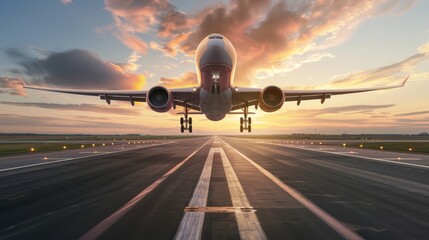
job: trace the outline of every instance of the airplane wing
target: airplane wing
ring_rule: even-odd
[[[336,89],[314,90],[283,90],[285,98],[285,102],[296,101],[299,106],[301,101],[310,100],[321,100],[322,105],[326,99],[328,99],[335,95],[342,95],[347,94],[367,92],[381,90],[392,89],[402,87],[404,87],[408,79],[408,76],[401,84],[388,86],[368,88],[346,89]],[[241,109],[247,104],[249,106],[258,105],[258,101],[259,95],[263,89],[259,88],[241,88],[237,87],[233,93],[233,104],[232,111],[236,110]]]
[[[23,81],[21,80],[24,86],[24,88],[52,92],[91,96],[99,96],[103,100],[110,104],[112,100],[121,101],[125,101],[130,102],[131,105],[134,106],[135,102],[146,102],[146,96],[148,92],[147,90],[91,90],[69,89],[52,88],[44,87],[32,86],[28,85]],[[181,106],[185,106],[185,101],[189,108],[199,111],[199,104],[197,103],[199,94],[195,94],[200,90],[197,88],[179,88],[175,89],[169,89],[174,97],[174,101],[175,105]]]

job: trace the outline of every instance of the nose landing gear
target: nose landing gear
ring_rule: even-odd
[[[185,110],[184,114],[185,116],[180,118],[180,122],[181,128],[180,126],[181,133],[184,133],[185,130],[188,130],[190,134],[191,132],[192,134],[192,119],[190,116],[188,119],[188,115],[189,107],[188,109],[186,102],[185,104]]]

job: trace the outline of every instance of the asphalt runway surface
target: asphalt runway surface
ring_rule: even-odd
[[[265,140],[257,140],[226,137],[201,137],[197,138],[154,142],[136,145],[125,143],[88,150],[79,149],[42,154],[34,154],[0,158],[0,239],[429,239],[429,159],[427,155],[356,150],[295,144]]]

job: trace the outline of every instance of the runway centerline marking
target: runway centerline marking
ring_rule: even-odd
[[[293,188],[289,186],[264,168],[252,160],[230,145],[221,139],[223,143],[230,147],[237,153],[245,159],[255,167],[263,174],[271,180],[286,192],[294,198],[329,226],[340,235],[346,239],[351,240],[363,240],[362,237],[335,218],[320,208],[319,207]]]
[[[410,163],[397,161],[389,160],[385,158],[379,158],[369,157],[358,155],[352,155],[344,153],[336,152],[325,151],[316,149],[308,148],[299,148],[291,146],[278,144],[264,143],[270,145],[281,146],[291,148],[300,149],[304,150],[320,152],[325,153],[334,154],[338,155],[347,156],[364,159],[382,162],[389,163],[397,164],[415,167],[427,169],[429,169],[429,166]],[[396,160],[400,160],[401,159],[395,158]]]
[[[216,148],[212,147],[209,152],[201,175],[196,187],[192,198],[189,203],[189,206],[185,208],[185,213],[182,219],[176,234],[175,239],[187,239],[197,240],[201,239],[205,213],[208,212],[214,213],[225,212],[234,212],[236,219],[241,239],[267,239],[253,208],[250,204],[244,191],[223,149],[218,147]],[[233,207],[206,207],[212,169],[214,154],[219,153],[222,161],[222,165],[224,169]]]
[[[207,157],[201,174],[198,182],[194,190],[193,195],[188,205],[191,208],[206,207],[207,203],[210,182],[212,170],[214,154],[215,148],[211,148]],[[202,231],[204,220],[205,212],[201,211],[190,212],[186,211],[181,221],[178,229],[175,236],[175,239],[201,239]]]
[[[245,193],[231,164],[223,149],[224,148],[219,148],[220,153],[226,177],[229,190],[231,197],[232,203],[234,207],[244,206],[247,208],[252,208]],[[237,222],[241,239],[267,239],[267,238],[254,211],[249,212],[235,212],[235,215]]]
[[[116,211],[94,227],[80,238],[80,240],[91,240],[96,239],[114,224],[129,211],[133,207],[140,201],[156,188],[166,179],[171,175],[183,165],[208,143],[213,139],[210,139],[187,157],[179,163],[158,179],[145,189],[124,205]]]

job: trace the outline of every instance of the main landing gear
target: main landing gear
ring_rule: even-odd
[[[192,119],[190,116],[188,119],[188,113],[190,109],[188,108],[186,102],[184,109],[185,107],[184,117],[182,117],[180,118],[180,122],[181,128],[180,126],[181,133],[184,133],[185,130],[188,130],[190,134],[191,132],[192,134]]]
[[[251,130],[251,117],[248,117],[248,103],[246,102],[245,106],[243,107],[244,119],[242,116],[240,119],[240,130],[241,134],[244,130],[247,130],[250,134]]]

